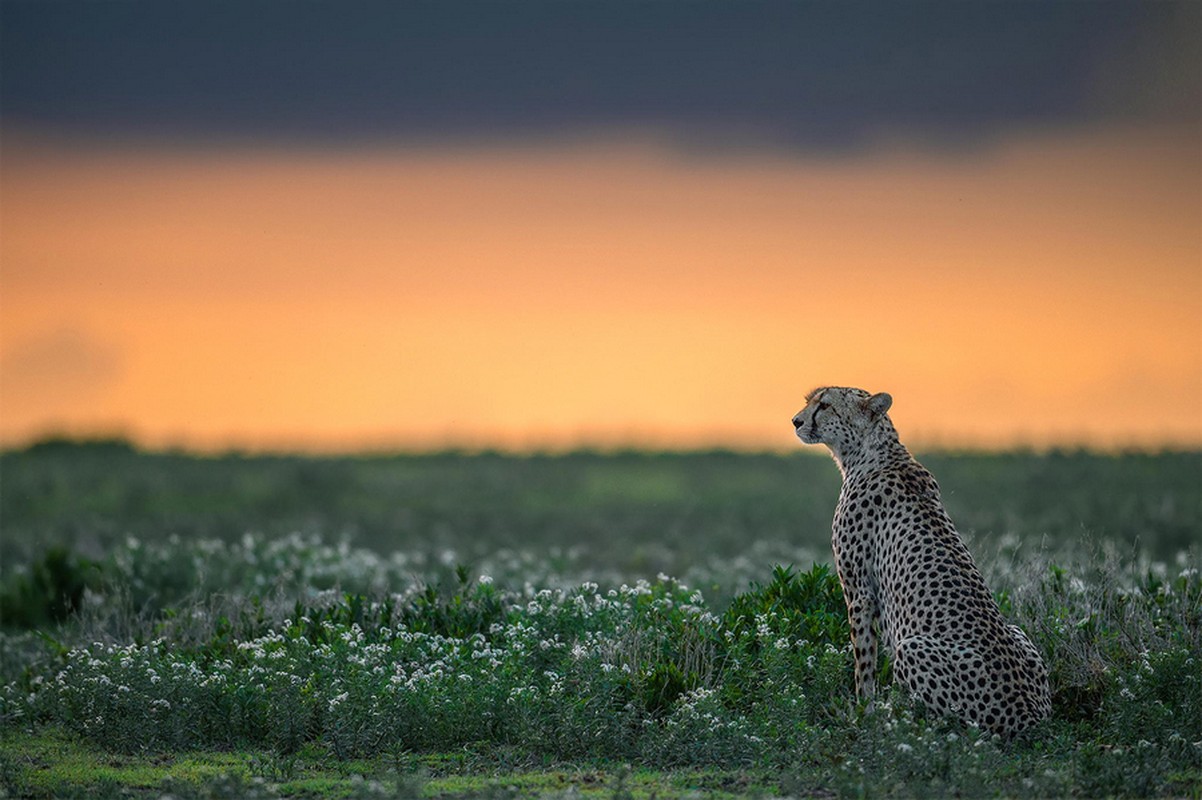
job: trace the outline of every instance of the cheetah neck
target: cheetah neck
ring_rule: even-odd
[[[900,461],[909,461],[912,457],[907,449],[900,441],[896,430],[889,424],[874,428],[862,441],[848,443],[838,448],[831,446],[832,455],[845,481],[853,474],[870,471]]]

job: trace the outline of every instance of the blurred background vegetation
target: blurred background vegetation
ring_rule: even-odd
[[[268,540],[296,533],[385,554],[397,551],[453,551],[458,558],[471,560],[504,548],[541,552],[572,552],[597,567],[631,576],[680,575],[699,563],[744,555],[757,543],[779,543],[829,560],[829,529],[841,479],[829,458],[812,453],[665,452],[573,452],[557,455],[448,452],[331,457],[228,454],[204,457],[180,452],[142,452],[120,438],[85,442],[53,439],[0,455],[0,572],[31,562],[56,546],[80,559],[98,559],[131,536],[142,541],[216,539],[232,543],[249,532]],[[927,453],[918,457],[937,477],[949,512],[974,550],[1001,546],[1057,552],[1102,544],[1162,561],[1198,542],[1202,526],[1202,452],[1105,453],[1053,450],[992,453]]]

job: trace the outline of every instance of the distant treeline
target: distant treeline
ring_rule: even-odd
[[[52,434],[35,439],[27,445],[0,448],[0,455],[16,454],[93,455],[163,455],[204,458],[411,458],[466,457],[527,458],[618,457],[716,457],[821,455],[826,452],[807,448],[792,450],[761,450],[730,447],[661,448],[632,445],[608,446],[581,445],[565,449],[536,448],[527,450],[453,445],[428,448],[413,448],[384,446],[345,450],[251,449],[235,447],[213,451],[177,446],[161,448],[146,447],[123,435],[79,436],[64,434]],[[1202,447],[1167,444],[1156,446],[1099,447],[1087,444],[1039,446],[1018,444],[1010,447],[996,448],[939,445],[914,448],[918,454],[929,453],[949,456],[972,455],[1067,458],[1081,457],[1145,455],[1149,456],[1202,454]]]

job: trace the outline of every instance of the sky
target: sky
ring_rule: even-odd
[[[0,445],[16,446],[50,433],[127,435],[148,446],[309,450],[373,448],[641,446],[794,449],[790,418],[815,385],[853,385],[894,395],[893,418],[905,440],[923,446],[1202,447],[1202,5],[1193,3],[508,3],[113,3],[7,0],[0,8]]]

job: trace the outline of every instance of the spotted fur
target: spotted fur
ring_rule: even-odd
[[[1038,651],[1018,627],[1007,624],[943,505],[935,478],[906,450],[888,416],[892,397],[852,388],[823,387],[808,394],[806,406],[792,420],[802,442],[828,446],[844,478],[834,518],[832,544],[837,569],[847,603],[854,652],[856,695],[870,702],[874,692],[878,642],[892,650],[895,679],[934,712],[960,716],[992,732],[1010,736],[1048,716],[1051,707],[1047,671]]]

